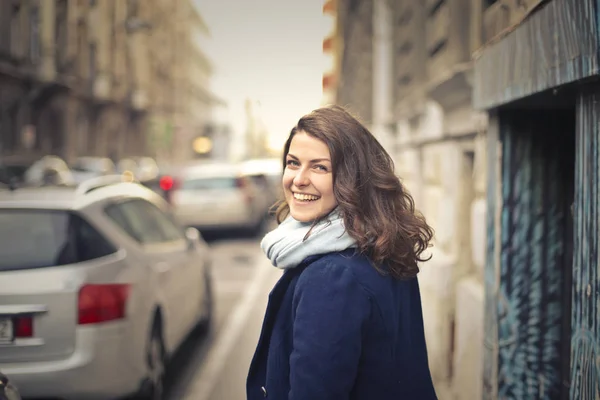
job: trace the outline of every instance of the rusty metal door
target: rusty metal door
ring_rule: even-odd
[[[570,398],[580,400],[596,400],[600,397],[600,265],[598,247],[599,234],[600,202],[599,184],[600,172],[600,91],[598,85],[591,85],[578,97],[577,108],[575,199],[573,210],[574,218],[574,253],[571,327],[572,331],[571,356]]]
[[[567,399],[569,389],[562,383],[569,378],[571,272],[572,266],[572,228],[570,208],[573,196],[575,116],[574,109],[544,111],[522,110],[505,110],[498,113],[498,135],[501,151],[499,181],[494,198],[488,212],[488,259],[486,269],[486,292],[493,294],[486,297],[486,313],[494,319],[486,318],[486,343],[495,349],[485,359],[487,374],[494,374],[492,386],[488,375],[486,389],[495,392],[487,398],[510,399]]]

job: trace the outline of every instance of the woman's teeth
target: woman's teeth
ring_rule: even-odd
[[[293,195],[295,199],[299,200],[300,201],[313,201],[319,199],[319,197],[318,196],[303,194],[294,193]]]

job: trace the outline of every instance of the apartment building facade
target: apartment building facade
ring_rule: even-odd
[[[206,30],[206,26],[191,1],[173,2],[161,0],[1,0],[0,6],[0,140],[2,153],[32,155],[54,154],[69,160],[82,155],[108,156],[115,159],[136,155],[156,155],[158,149],[189,145],[184,141],[177,142],[178,132],[170,136],[157,136],[153,116],[160,116],[161,127],[177,126],[176,121],[207,114],[215,99],[208,88],[208,80],[192,82],[199,70],[210,77],[211,63],[191,44],[198,28]],[[192,105],[193,99],[203,99]]]

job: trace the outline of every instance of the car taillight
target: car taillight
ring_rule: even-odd
[[[174,178],[170,176],[166,175],[160,178],[159,184],[160,188],[164,191],[168,191],[172,189],[173,189],[175,182]]]
[[[236,186],[239,188],[245,188],[247,185],[247,183],[243,178],[239,177],[237,178],[236,179]]]
[[[237,178],[236,181],[236,186],[241,189],[244,195],[244,199],[246,203],[246,204],[250,204],[252,201],[253,196],[252,195],[251,190],[252,190],[245,179],[241,178]]]
[[[130,285],[126,284],[90,284],[84,286],[80,289],[78,303],[78,324],[82,325],[99,323],[121,319],[125,318],[126,305],[130,289]]]
[[[15,337],[20,338],[28,338],[33,337],[33,318],[30,316],[20,316],[15,318],[14,322],[15,324],[14,331],[15,329]]]
[[[160,188],[163,192],[163,197],[169,204],[173,205],[173,191],[179,187],[179,181],[171,176],[165,175],[160,178],[159,185]]]

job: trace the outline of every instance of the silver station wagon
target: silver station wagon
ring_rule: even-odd
[[[136,183],[123,182],[121,176],[87,180],[77,187],[25,187],[12,190],[0,188],[0,370],[9,377],[24,397],[45,397],[82,400],[89,399],[110,399],[132,394],[148,399],[161,399],[166,361],[190,333],[205,331],[210,321],[212,303],[209,249],[197,230],[181,228],[172,218],[167,204],[160,196]]]

